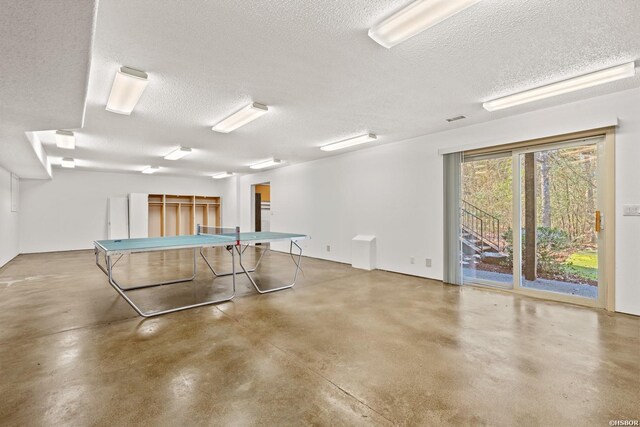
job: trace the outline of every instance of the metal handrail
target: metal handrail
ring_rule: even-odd
[[[482,218],[467,210],[462,207],[462,227],[468,230],[469,233],[479,239],[480,239],[480,250],[482,254],[484,251],[484,222]],[[478,223],[480,231],[478,234]],[[469,222],[469,217],[472,219]]]
[[[494,215],[462,199],[462,205],[461,210],[463,217],[463,226],[469,230],[473,235],[481,240],[482,248],[482,252],[484,252],[484,243],[486,242],[497,249],[500,253],[504,250],[506,243],[501,235],[500,219]],[[472,216],[473,220],[465,222],[468,216]]]

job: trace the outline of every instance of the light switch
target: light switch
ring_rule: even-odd
[[[640,205],[624,205],[623,208],[623,216],[640,216]]]

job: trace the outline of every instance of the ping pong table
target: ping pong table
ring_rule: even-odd
[[[242,271],[259,294],[268,293],[290,288],[295,285],[300,267],[302,249],[298,242],[307,238],[307,235],[276,232],[240,232],[239,228],[227,229],[197,225],[197,234],[179,236],[106,240],[94,241],[96,265],[107,275],[110,284],[116,291],[140,316],[147,317],[155,316],[202,306],[229,301],[234,298],[236,291],[236,265],[235,258],[237,253]],[[197,256],[198,252],[215,277],[232,276],[232,290],[230,294],[219,299],[191,304],[158,311],[147,312],[141,309],[126,293],[130,291],[186,282],[194,280],[197,273]],[[192,275],[187,277],[125,287],[118,283],[114,275],[114,267],[123,256],[138,253],[178,250],[180,249],[191,249],[193,253]],[[289,253],[295,265],[294,279],[290,284],[268,289],[262,289],[251,275],[258,267],[273,242],[289,242]],[[217,272],[205,255],[205,248],[224,247],[231,255],[232,267],[230,272]],[[260,256],[252,268],[244,267],[243,254],[248,247],[257,244],[261,244]],[[295,246],[297,253],[293,252]]]

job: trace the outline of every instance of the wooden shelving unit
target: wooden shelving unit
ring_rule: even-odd
[[[206,196],[184,195],[148,194],[148,211],[149,237],[158,237],[195,234],[197,224],[208,226],[221,226],[221,197]]]

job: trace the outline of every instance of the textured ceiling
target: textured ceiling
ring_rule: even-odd
[[[640,77],[491,114],[481,108],[482,101],[640,58],[640,0],[485,0],[388,51],[367,37],[368,28],[410,0],[361,0],[337,1],[284,0],[276,1],[240,0],[231,1],[101,0],[98,9],[86,103],[85,126],[77,131],[77,149],[72,152],[55,148],[52,131],[38,134],[54,163],[62,156],[76,157],[79,168],[138,171],[145,165],[162,165],[161,173],[203,175],[226,170],[247,173],[249,164],[272,156],[294,163],[335,155],[317,149],[321,145],[369,132],[377,133],[381,144],[639,86]],[[147,71],[150,83],[130,117],[109,113],[104,109],[116,69],[123,65]],[[252,101],[268,104],[270,113],[231,134],[211,132],[211,125]],[[51,124],[48,128],[29,126],[22,131],[79,127],[79,120],[69,120],[72,107],[46,102],[33,111],[33,117]],[[38,80],[46,75],[32,77],[34,85],[51,86],[61,85],[74,101],[82,96],[83,75],[64,75],[64,80]],[[39,45],[33,47],[34,63],[57,65],[58,57]],[[174,163],[161,158],[180,144],[195,149],[193,154]],[[56,45],[75,47],[84,37],[63,37],[61,30],[48,34]],[[444,119],[462,114],[469,119],[448,124]],[[42,93],[55,97],[58,86]],[[52,2],[61,7],[70,2]]]
[[[22,0],[18,1],[0,0],[0,165],[22,177],[41,178],[48,177],[45,167],[41,164],[24,132],[56,128],[74,128],[82,126],[90,64],[93,29],[95,13],[95,2],[84,0]]]

